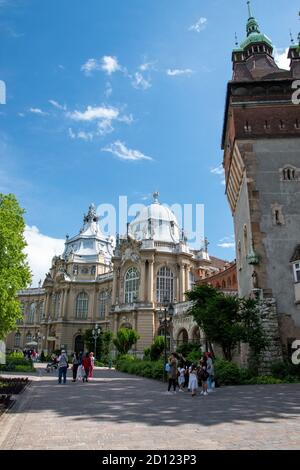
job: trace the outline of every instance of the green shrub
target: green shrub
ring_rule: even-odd
[[[295,365],[290,362],[286,361],[287,362],[276,362],[271,365],[271,371],[273,376],[282,379],[289,377],[299,378],[300,380],[300,365]]]
[[[20,351],[16,352],[12,352],[7,355],[7,360],[9,361],[17,359],[25,359],[24,356],[25,355],[21,352]]]
[[[30,365],[15,365],[14,371],[19,372],[36,372],[36,370]]]
[[[146,360],[150,360],[150,348],[145,348],[144,350],[144,354],[143,359]]]
[[[258,377],[253,377],[247,381],[247,384],[251,385],[268,384],[280,384],[284,382],[280,379],[276,378],[272,376],[256,376]]]
[[[180,354],[185,358],[187,359],[188,355],[193,352],[198,352],[199,356],[199,360],[201,358],[203,353],[199,344],[191,343],[184,343],[177,347],[176,352]]]
[[[214,361],[215,377],[219,385],[236,385],[241,383],[241,375],[239,367],[234,363],[224,360],[218,359]]]
[[[118,360],[116,364],[116,367],[119,371],[131,374],[154,379],[159,380],[163,380],[163,372],[164,368],[163,361],[146,361],[138,359],[133,358],[132,361],[132,355],[130,360],[124,359]]]
[[[200,359],[201,359],[203,355],[202,354],[201,349],[196,350],[196,349],[192,351],[186,356],[186,360],[190,363],[198,363]]]

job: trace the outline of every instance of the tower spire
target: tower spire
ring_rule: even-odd
[[[293,35],[291,29],[290,31],[290,36],[291,44],[293,45],[294,44],[294,40]]]
[[[249,14],[248,18],[252,18],[253,17],[251,11],[251,4],[250,0],[247,1],[248,9],[248,14]]]

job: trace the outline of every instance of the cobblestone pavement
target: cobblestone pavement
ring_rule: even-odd
[[[58,385],[56,376],[41,373],[18,399],[13,408],[0,418],[0,449],[129,449],[173,449],[300,449],[300,384],[255,386],[227,387],[218,389],[207,397],[199,396],[192,398],[188,392],[169,395],[165,393],[165,385],[155,381],[136,377],[110,370],[98,370],[93,380],[88,384],[72,383],[69,378],[67,385]]]

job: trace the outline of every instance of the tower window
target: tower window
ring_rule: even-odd
[[[282,206],[276,203],[277,204],[272,205],[272,211],[273,225],[284,225],[285,223],[285,222],[282,210]]]
[[[297,118],[295,122],[295,127],[296,129],[300,129],[300,126],[299,121]]]
[[[297,174],[296,169],[290,166],[283,168],[282,173],[282,180],[285,181],[293,181],[297,179]]]
[[[296,262],[298,263],[294,263],[293,267],[294,271],[294,281],[296,282],[300,282],[300,262]]]
[[[271,126],[270,125],[269,121],[265,120],[264,128],[267,130],[270,129]]]
[[[281,130],[285,129],[285,124],[283,120],[280,120],[279,127]]]
[[[252,130],[252,128],[248,121],[246,121],[244,128],[245,132],[251,132]]]

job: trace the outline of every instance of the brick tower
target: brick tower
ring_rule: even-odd
[[[296,338],[300,338],[300,105],[294,104],[292,98],[297,82],[300,77],[300,47],[293,40],[289,50],[290,70],[280,69],[274,61],[272,42],[265,34],[261,33],[259,25],[252,13],[248,2],[247,38],[232,52],[233,78],[228,84],[222,145],[224,152],[224,166],[226,178],[226,193],[234,219],[239,295],[244,296],[254,295],[262,300],[262,317],[266,328],[273,342],[268,353],[270,361],[280,358],[282,351],[288,355],[291,342]]]

